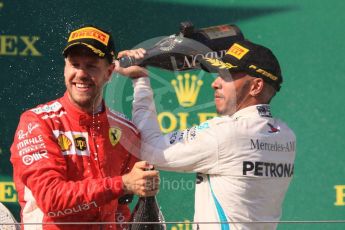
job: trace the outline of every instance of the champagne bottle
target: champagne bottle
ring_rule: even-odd
[[[244,40],[244,36],[237,26],[228,24],[204,28],[196,30],[191,22],[182,22],[180,26],[180,32],[177,34],[165,37],[149,48],[146,47],[146,54],[144,58],[140,60],[136,60],[135,58],[126,56],[121,58],[119,61],[121,67],[128,67],[133,65],[148,66],[146,65],[162,68],[168,70],[184,70],[198,68],[198,58],[203,57],[221,58],[232,43],[240,40]]]
[[[155,196],[152,196],[148,197],[139,197],[138,201],[132,213],[130,220],[130,222],[134,222],[133,223],[129,225],[129,230],[166,230],[166,226],[164,222],[164,217],[158,205],[158,204],[157,200]],[[154,224],[150,224],[136,223],[139,222],[157,222]]]

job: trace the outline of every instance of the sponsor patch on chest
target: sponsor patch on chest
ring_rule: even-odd
[[[90,156],[90,149],[89,144],[88,133],[86,132],[82,132],[68,131],[66,132],[58,130],[54,130],[53,133],[56,138],[61,150],[63,155],[75,155],[86,156]]]

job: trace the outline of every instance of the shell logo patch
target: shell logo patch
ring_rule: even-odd
[[[66,151],[70,150],[72,143],[69,138],[65,135],[64,134],[60,134],[57,139],[58,139],[58,143],[62,151]]]
[[[233,56],[240,60],[245,54],[249,52],[249,49],[246,48],[236,43],[234,43],[227,52],[228,53],[225,53]]]
[[[90,156],[90,150],[88,144],[88,133],[86,132],[69,131],[53,130],[53,133],[55,137],[63,155],[71,155],[86,156]]]
[[[109,139],[112,145],[114,146],[118,143],[120,139],[122,134],[122,130],[121,129],[116,127],[111,127],[113,128],[109,128]]]

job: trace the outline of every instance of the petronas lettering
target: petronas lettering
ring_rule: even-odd
[[[249,161],[243,161],[243,175],[263,176],[264,177],[281,177],[279,178],[286,177],[292,177],[294,173],[294,164],[290,163],[279,163],[267,162],[253,161],[255,162]]]

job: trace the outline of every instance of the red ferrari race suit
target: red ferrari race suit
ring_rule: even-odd
[[[105,225],[101,224],[75,225],[57,224],[64,222],[116,222],[128,220],[130,212],[127,205],[118,205],[118,198],[123,195],[123,184],[121,175],[130,171],[137,159],[131,155],[140,150],[140,135],[135,126],[121,114],[110,110],[103,105],[103,110],[98,113],[91,115],[81,111],[70,102],[66,92],[65,95],[61,98],[27,111],[22,114],[11,148],[11,160],[14,170],[14,180],[18,194],[21,208],[22,229],[121,229],[121,225],[111,224]],[[45,221],[51,223],[46,225],[25,225],[25,223],[44,223]]]

